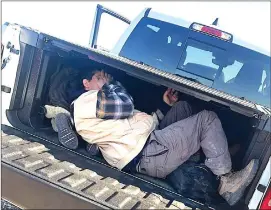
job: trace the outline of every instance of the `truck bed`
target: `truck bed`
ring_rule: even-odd
[[[190,199],[185,198],[169,189],[139,177],[117,170],[103,163],[78,152],[69,150],[61,146],[47,133],[43,135],[36,132],[27,133],[27,129],[36,127],[36,122],[40,122],[40,118],[35,118],[32,113],[37,114],[41,104],[43,87],[46,83],[45,74],[50,61],[49,57],[57,53],[59,57],[80,58],[85,58],[89,61],[100,63],[124,72],[129,75],[150,83],[171,87],[186,94],[207,102],[214,102],[229,108],[235,112],[256,119],[253,125],[257,130],[244,159],[246,162],[253,158],[262,158],[265,154],[267,142],[270,130],[266,122],[270,115],[270,109],[205,86],[169,73],[164,72],[146,65],[143,65],[131,60],[98,50],[80,46],[61,40],[43,33],[39,33],[25,27],[21,27],[20,41],[21,47],[20,51],[21,61],[19,65],[18,75],[14,93],[9,108],[5,113],[9,121],[17,129],[2,125],[3,136],[2,141],[2,197],[20,207],[33,209],[40,208],[46,209],[53,208],[70,209],[117,208],[134,209],[140,208],[145,209],[149,208],[160,209],[170,208],[189,209],[206,209],[207,207]],[[251,188],[249,195],[254,191],[258,178]],[[265,165],[264,161],[258,174],[260,175]]]
[[[3,198],[12,202],[13,200],[20,201],[20,207],[25,208],[67,208],[71,209],[86,208],[91,209],[95,208],[126,209],[147,209],[151,208],[158,209],[208,209],[201,204],[181,196],[166,189],[147,182],[139,178],[112,168],[109,166],[100,164],[81,155],[67,149],[52,142],[42,140],[38,137],[16,129],[6,126],[2,126],[2,174]],[[102,171],[103,174],[98,174],[93,171]],[[17,183],[20,183],[20,189],[17,188]]]

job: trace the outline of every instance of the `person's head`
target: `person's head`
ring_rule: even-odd
[[[101,74],[101,70],[93,70],[95,71],[91,71],[84,73],[84,75],[82,81],[83,85],[85,90],[99,90],[102,88],[99,85],[100,76]]]
[[[100,90],[103,86],[105,83],[109,83],[114,80],[113,79],[111,75],[105,72],[103,71],[105,70],[95,70],[90,72],[84,73],[85,75],[83,78],[82,82],[85,90]]]

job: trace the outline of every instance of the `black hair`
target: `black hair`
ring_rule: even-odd
[[[81,75],[81,80],[85,79],[90,80],[92,79],[93,75],[94,75],[98,72],[102,71],[102,69],[97,69],[93,70],[84,70]]]

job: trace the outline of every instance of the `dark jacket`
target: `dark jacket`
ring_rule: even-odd
[[[49,104],[54,106],[58,106],[64,108],[69,111],[70,111],[70,105],[74,99],[75,100],[78,97],[83,93],[85,92],[82,82],[82,77],[80,74],[78,70],[71,68],[64,68],[54,74],[53,74],[50,80],[49,97]]]

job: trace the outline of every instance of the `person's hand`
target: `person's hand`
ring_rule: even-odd
[[[163,101],[169,105],[169,106],[173,106],[178,100],[178,91],[175,90],[171,88],[168,88],[164,94],[163,97]]]
[[[109,84],[112,80],[113,79],[111,75],[106,73],[103,71],[101,71],[99,75],[97,77],[98,81],[98,85],[100,89],[102,88],[104,84]]]

